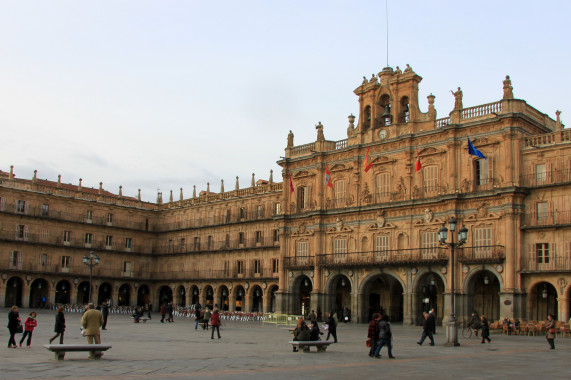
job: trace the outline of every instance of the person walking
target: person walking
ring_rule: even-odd
[[[550,346],[550,349],[555,349],[554,340],[556,336],[555,319],[554,315],[552,314],[548,314],[548,320],[546,326],[546,338]]]
[[[429,312],[429,318],[431,326],[432,334],[435,335],[436,333],[436,317],[435,313],[434,308],[431,308]]]
[[[196,322],[195,326],[195,330],[197,330],[201,319],[201,305],[202,304],[199,303],[195,304],[195,318]]]
[[[430,346],[434,346],[434,341],[432,333],[432,327],[429,315],[428,313],[424,312],[423,315],[424,319],[423,324],[423,332],[420,341],[417,342],[417,344],[422,345],[427,336],[430,340]]]
[[[103,320],[102,330],[106,330],[106,327],[109,314],[109,300],[103,302],[101,309]]]
[[[379,342],[379,330],[380,314],[374,313],[368,327],[368,333],[367,337],[370,339],[371,343],[369,353],[369,357],[375,357],[375,352]]]
[[[322,322],[323,321],[322,316],[322,312],[320,308],[321,307],[317,307],[316,315],[316,319],[318,322]]]
[[[220,339],[221,338],[220,333],[219,326],[220,328],[220,320],[219,309],[215,307],[212,314],[211,319],[211,325],[212,329],[211,334],[211,339],[214,339],[214,333],[215,329],[217,331],[218,339]]]
[[[207,306],[205,309],[203,316],[203,327],[202,325],[203,330],[208,330],[208,325],[211,315],[210,308]]]
[[[337,343],[337,338],[336,329],[337,325],[334,316],[334,312],[330,312],[328,316],[328,318],[326,322],[328,326],[328,333],[326,339],[327,341],[331,335],[334,339],[334,343]]]
[[[170,323],[174,322],[173,315],[173,309],[174,307],[172,302],[169,302],[167,306],[168,319],[166,320]]]
[[[164,304],[161,304],[160,309],[161,318],[160,322],[163,323],[164,323],[164,321],[167,311],[166,303],[162,303]]]
[[[98,310],[96,310],[93,303],[88,303],[88,309],[83,315],[81,322],[82,325],[85,330],[85,336],[87,339],[88,344],[101,344],[100,329],[103,323],[103,318],[102,313]],[[90,358],[93,359],[102,356],[102,352],[90,352]]]
[[[8,344],[8,348],[17,348],[15,339],[15,335],[18,331],[21,326],[21,321],[19,315],[19,311],[18,306],[13,305],[8,315],[8,323],[7,327],[9,330],[10,335]]]
[[[51,338],[50,337],[49,343],[51,344],[59,335],[60,339],[60,344],[63,344],[64,338],[64,334],[66,326],[65,324],[64,307],[60,307],[57,309],[57,313],[55,318],[55,322],[54,331],[57,334]]]
[[[20,347],[22,347],[23,341],[24,341],[26,337],[28,337],[27,342],[27,348],[30,348],[31,344],[32,334],[37,324],[36,318],[37,314],[34,310],[29,315],[24,322],[24,333],[19,343]]]
[[[152,308],[152,304],[150,300],[149,299],[147,306],[147,311],[148,315],[147,316],[150,321],[152,318],[151,314]]]
[[[312,310],[309,315],[308,318],[312,323],[317,320],[317,316],[314,311],[315,310]]]
[[[390,359],[396,359],[392,354],[392,346],[391,342],[392,336],[392,331],[388,316],[386,315],[382,315],[379,322],[379,342],[378,346],[375,351],[374,357],[380,359],[381,357],[380,352],[383,346],[386,345],[388,350],[388,354]]]
[[[491,343],[491,339],[489,338],[490,332],[489,328],[489,324],[487,320],[483,314],[481,317],[481,330],[482,328],[481,337],[482,337],[481,344],[485,344],[485,340],[486,340],[490,343]]]

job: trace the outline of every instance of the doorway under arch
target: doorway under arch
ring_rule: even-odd
[[[131,289],[129,285],[127,284],[122,284],[119,289],[118,294],[118,306],[129,306],[130,304],[130,295]]]
[[[8,280],[6,285],[5,300],[5,305],[8,307],[15,306],[22,307],[22,295],[23,281],[18,277],[13,277]]]
[[[478,316],[485,315],[489,322],[500,320],[500,282],[495,274],[487,270],[482,270],[473,275],[467,289],[468,291],[467,310],[464,311],[464,315],[459,317],[469,318],[467,317],[475,312]]]
[[[71,287],[70,283],[66,280],[62,280],[57,283],[55,293],[55,303],[58,304],[70,304],[70,295]]]
[[[540,321],[545,320],[548,314],[553,314],[558,321],[558,309],[557,291],[554,286],[547,282],[541,282],[534,285],[528,295],[528,320]]]
[[[30,286],[30,290],[29,305],[30,308],[46,308],[49,292],[49,283],[44,279],[40,278],[35,280],[34,280]]]
[[[378,274],[367,279],[363,286],[363,292],[361,305],[363,305],[360,311],[361,321],[370,321],[373,313],[381,312],[389,317],[390,321],[395,322],[403,321],[403,288],[400,282],[394,276],[387,274]]]

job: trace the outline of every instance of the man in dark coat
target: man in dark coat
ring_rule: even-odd
[[[104,301],[101,307],[101,310],[103,318],[103,322],[102,329],[106,331],[106,327],[109,313],[109,301]]]
[[[434,341],[432,333],[432,325],[430,319],[429,314],[425,312],[424,314],[423,331],[421,338],[421,340],[416,344],[422,345],[427,336],[429,337],[430,341],[431,341],[430,346],[434,346]]]

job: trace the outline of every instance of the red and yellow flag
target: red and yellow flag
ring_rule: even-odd
[[[327,163],[325,174],[326,172],[325,179],[325,185],[328,187],[333,188],[333,186],[331,178],[331,174],[328,167],[328,165]]]
[[[372,164],[370,161],[369,151],[369,147],[368,146],[364,163],[364,171],[367,172],[371,169],[372,165]]]
[[[417,147],[416,152],[417,158],[415,168],[415,172],[421,171],[422,167],[420,160],[420,157],[419,152]]]
[[[294,193],[294,188],[293,183],[292,176],[290,173],[289,178],[289,183],[290,193]]]

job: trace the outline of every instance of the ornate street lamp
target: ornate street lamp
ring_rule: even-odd
[[[455,280],[454,276],[455,270],[454,255],[455,248],[459,248],[466,243],[468,232],[468,230],[464,225],[458,233],[458,242],[454,241],[454,233],[456,229],[457,223],[456,219],[453,216],[449,221],[449,228],[452,233],[450,242],[447,242],[448,238],[448,229],[443,225],[438,234],[440,243],[443,247],[451,249],[451,311],[448,322],[446,323],[447,327],[447,346],[459,346],[458,339],[458,328],[455,313]]]
[[[94,251],[90,251],[89,256],[85,255],[83,259],[83,263],[87,266],[88,266],[90,270],[89,287],[89,303],[93,302],[92,301],[92,275],[93,267],[97,266],[100,262],[100,260],[99,256],[95,255],[94,256]]]

